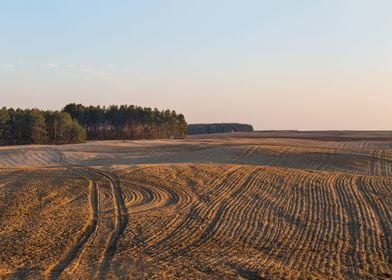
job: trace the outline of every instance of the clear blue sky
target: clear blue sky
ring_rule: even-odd
[[[173,109],[186,115],[188,122],[214,122],[235,121],[252,123],[257,129],[392,129],[392,0],[292,0],[280,1],[182,0],[140,1],[44,0],[40,1],[0,0],[0,106],[33,107],[59,109],[69,101],[89,105],[130,104]]]

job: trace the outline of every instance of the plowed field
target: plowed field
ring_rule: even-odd
[[[0,147],[0,279],[293,279],[387,279],[392,277],[392,141],[384,137],[363,133],[358,137],[336,137],[327,131],[315,137],[292,135],[241,134],[233,136],[196,137],[185,140],[123,141],[89,142],[81,145]]]

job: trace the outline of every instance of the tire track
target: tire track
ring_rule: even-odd
[[[128,222],[127,210],[122,196],[119,179],[115,176],[109,173],[94,168],[82,166],[74,165],[67,162],[64,154],[57,150],[54,151],[58,154],[58,163],[63,165],[67,168],[74,172],[80,173],[83,171],[89,174],[94,173],[102,177],[109,182],[111,189],[111,193],[108,197],[113,199],[114,213],[114,227],[107,241],[95,277],[99,279],[104,279],[107,272],[110,267],[110,263],[116,251],[117,241],[123,233]],[[90,206],[91,216],[88,224],[81,235],[73,246],[62,260],[50,270],[49,279],[57,279],[62,272],[84,252],[84,247],[92,234],[98,230],[99,210],[99,203],[97,183],[90,180],[91,184],[89,198],[90,196]]]
[[[115,212],[114,228],[108,241],[99,266],[96,277],[99,279],[104,279],[110,267],[111,261],[115,254],[117,247],[117,243],[122,234],[123,234],[128,223],[128,216],[127,209],[125,205],[121,190],[120,183],[119,179],[115,176],[107,172],[92,168],[87,167],[87,169],[95,172],[106,178],[109,182],[111,186],[112,191],[114,200],[113,201]]]
[[[97,230],[98,220],[98,198],[97,185],[90,180],[90,191],[89,195],[90,199],[89,201],[90,205],[90,218],[88,222],[84,228],[82,234],[78,238],[76,242],[63,259],[57,264],[52,268],[50,270],[49,274],[48,279],[57,279],[62,272],[74,261],[74,259],[80,255],[85,245],[89,239],[92,234]]]

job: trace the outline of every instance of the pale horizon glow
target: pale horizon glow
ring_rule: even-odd
[[[197,1],[92,1],[49,1],[5,0],[0,10],[0,106],[28,108],[59,109],[71,102],[93,105],[130,104],[163,109],[173,109],[184,114],[188,123],[237,122],[249,123],[259,130],[277,130],[281,129],[304,130],[392,130],[392,22],[392,0],[273,1],[209,1],[205,0]]]

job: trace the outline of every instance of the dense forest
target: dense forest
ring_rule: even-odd
[[[75,103],[66,105],[61,111],[45,111],[37,109],[16,109],[4,107],[0,109],[0,145],[43,144],[55,144],[80,143],[86,140],[131,139],[174,138],[182,138],[186,136],[187,130],[187,125],[183,115],[170,110],[160,111],[158,109],[144,108],[137,106],[129,105],[103,107],[97,106],[85,106]]]
[[[145,108],[132,105],[123,105],[119,106],[113,105],[108,107],[92,106],[85,106],[75,103],[66,105],[63,111],[70,114],[72,118],[77,120],[85,129],[87,134],[87,139],[92,140],[127,139],[145,139],[168,138],[184,138],[187,133],[187,124],[184,115],[178,114],[174,111],[166,110],[160,111],[157,109]]]
[[[230,132],[250,132],[254,131],[252,126],[248,124],[230,123],[214,123],[212,124],[189,124],[188,127],[188,135],[201,134],[223,133]]]
[[[42,111],[38,109],[15,109],[4,107],[0,109],[0,145],[40,144],[54,144],[77,143],[84,142],[86,138],[86,135],[84,130],[74,118],[73,120],[68,113],[56,111]]]

